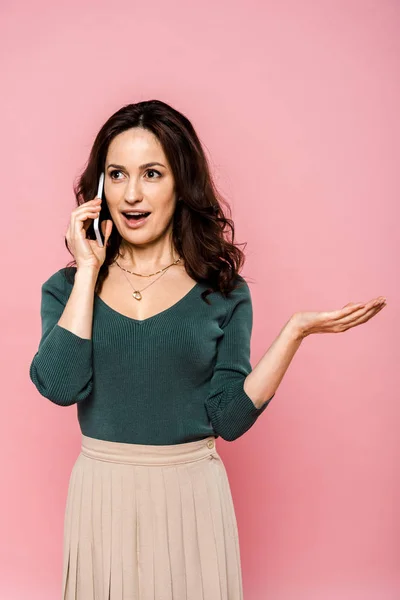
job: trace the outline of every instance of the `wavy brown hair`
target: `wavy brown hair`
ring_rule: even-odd
[[[235,232],[229,205],[217,190],[212,178],[208,162],[200,141],[190,121],[181,113],[164,102],[156,99],[123,106],[108,119],[97,134],[84,170],[73,185],[77,206],[91,200],[96,196],[99,177],[104,168],[108,147],[113,138],[125,130],[135,127],[143,128],[153,133],[158,139],[167,157],[174,177],[176,194],[182,200],[177,202],[173,220],[172,242],[177,251],[184,259],[187,273],[195,280],[205,282],[209,287],[203,294],[203,298],[213,291],[220,291],[224,296],[236,287],[236,280],[242,267],[245,257],[240,245],[234,242]],[[122,238],[114,225],[108,241],[105,260],[99,272],[94,293],[99,293],[109,270],[109,266],[118,256]],[[103,201],[100,220],[112,219],[107,206]],[[67,264],[66,276],[73,283],[73,269],[67,268],[77,264],[74,260]],[[92,222],[86,234],[89,239],[95,239]],[[229,217],[225,216],[222,206],[226,207]],[[65,236],[65,245],[71,253]]]

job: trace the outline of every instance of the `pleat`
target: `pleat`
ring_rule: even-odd
[[[169,560],[171,579],[172,599],[185,599],[187,596],[186,571],[184,547],[184,542],[182,512],[182,504],[178,471],[181,465],[164,468],[162,471],[164,483],[167,525],[167,540],[169,551]]]
[[[71,499],[71,504],[69,516],[69,526],[70,530],[69,534],[68,563],[68,572],[65,587],[65,600],[73,600],[77,597],[78,581],[78,576],[79,546],[81,514],[83,470],[79,456],[74,466],[74,487]]]
[[[231,489],[229,481],[224,464],[220,460],[220,464],[222,475],[222,485],[225,490],[224,494],[225,500],[224,505],[227,515],[227,521],[230,525],[230,528],[232,539],[230,546],[232,552],[230,564],[235,567],[233,570],[232,582],[235,590],[240,590],[241,594],[238,598],[242,599],[242,587],[243,583],[242,578],[240,547],[238,528],[238,526]]]
[[[93,548],[93,558],[94,570],[93,575],[95,594],[96,600],[103,600],[107,597],[105,593],[103,575],[103,551],[102,524],[103,482],[103,462],[88,460],[88,465],[91,466],[93,473],[92,510],[92,514]]]
[[[154,548],[154,534],[153,509],[150,488],[150,467],[144,465],[137,468],[137,512],[138,534],[138,564],[139,586],[139,596],[140,600],[154,600],[155,596]]]
[[[240,570],[240,557],[232,546],[235,544],[235,532],[232,527],[232,523],[229,512],[227,512],[227,505],[231,504],[231,509],[233,509],[233,503],[231,495],[227,493],[226,483],[228,483],[226,471],[222,461],[218,455],[214,455],[209,468],[205,473],[207,489],[211,510],[211,515],[215,536],[216,551],[219,573],[220,595],[221,600],[242,600],[242,586]]]
[[[105,462],[105,463],[102,469],[102,498],[101,521],[102,544],[103,558],[103,580],[104,600],[110,600],[111,570],[112,529],[112,496],[111,477],[112,463]]]
[[[137,567],[138,587],[139,593],[140,595],[141,586],[142,580],[141,582],[140,559],[140,542],[141,530],[142,528],[140,524],[139,515],[140,500],[139,477],[139,468],[136,471],[136,476],[135,483],[136,481],[135,497],[136,501],[135,506],[136,533],[137,562]]]
[[[139,596],[138,561],[137,526],[137,503],[136,499],[137,477],[137,472],[136,467],[129,464],[126,468],[126,474],[121,478],[122,493],[121,524],[122,538],[121,542],[122,558],[122,580],[123,596],[124,600],[137,600]]]
[[[154,592],[156,600],[173,600],[173,593],[170,554],[170,542],[168,530],[168,508],[164,478],[163,473],[169,467],[147,467],[149,477],[150,489],[149,487],[151,505],[153,514],[153,528],[154,532],[153,541],[154,571]]]
[[[220,580],[220,568],[218,562],[217,544],[212,514],[212,507],[209,496],[206,478],[206,471],[213,467],[209,463],[215,459],[212,457],[200,462],[189,469],[196,522],[196,527],[200,560],[200,565],[203,589],[203,595],[206,600],[222,600]]]
[[[187,597],[193,600],[204,600],[203,578],[200,566],[200,551],[198,541],[197,523],[192,488],[190,468],[187,464],[182,464],[178,466],[179,483],[181,498],[181,511],[184,555],[184,565],[186,573]]]
[[[122,486],[121,481],[122,481],[124,465],[116,464],[110,471],[111,480],[110,484],[111,490],[111,527],[112,537],[111,549],[110,586],[110,600],[124,600],[123,593],[122,564],[122,533],[121,529],[122,525]]]
[[[65,509],[64,522],[63,545],[63,565],[62,588],[62,600],[66,600],[66,592],[69,575],[70,557],[70,550],[71,528],[72,518],[71,518],[73,499],[75,490],[76,474],[76,469],[74,464],[71,472],[69,480]]]
[[[232,495],[226,469],[219,455],[212,463],[215,467],[216,475],[214,479],[214,486],[217,482],[216,489],[218,491],[216,504],[217,510],[217,519],[223,525],[220,528],[220,554],[224,557],[225,569],[225,574],[222,579],[227,584],[226,597],[227,600],[242,600],[243,596],[240,554],[238,532]]]
[[[93,474],[92,469],[87,460],[81,457],[80,463],[81,479],[81,499],[79,521],[80,523],[77,542],[77,597],[87,600],[95,600],[94,581],[93,574],[94,570],[93,559],[93,535],[91,515],[92,515],[92,486]]]

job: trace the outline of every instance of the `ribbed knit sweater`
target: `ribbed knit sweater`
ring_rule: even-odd
[[[157,445],[179,444],[205,438],[211,435],[232,441],[244,434],[255,422],[268,405],[273,396],[258,409],[244,390],[244,380],[252,369],[250,362],[250,343],[253,316],[251,296],[247,282],[238,274],[237,287],[226,298],[219,292],[213,292],[207,296],[210,306],[200,296],[208,286],[200,281],[174,305],[144,320],[133,319],[116,311],[94,293],[92,338],[82,338],[58,324],[73,286],[65,277],[66,268],[61,268],[42,284],[41,308],[42,334],[38,349],[30,365],[30,378],[41,395],[60,406],[76,405],[80,429],[84,435],[99,439],[118,442]]]

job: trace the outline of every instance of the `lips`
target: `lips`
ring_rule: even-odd
[[[136,211],[131,209],[127,209],[122,211],[121,210],[122,214],[134,213],[132,214],[135,214],[147,213],[152,212],[145,209],[141,209]]]
[[[141,218],[129,218],[124,214],[126,213],[122,213],[124,223],[130,228],[134,229],[139,227],[145,224],[148,220],[151,214],[152,213],[149,213],[145,216]]]

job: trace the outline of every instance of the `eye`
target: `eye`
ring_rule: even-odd
[[[111,170],[109,174],[111,179],[114,179],[113,176],[114,173],[121,173],[121,171],[117,170]]]
[[[146,172],[146,173],[153,172],[158,174],[160,178],[162,176],[160,172],[154,169],[148,169]],[[155,177],[150,177],[150,179],[151,179]]]

